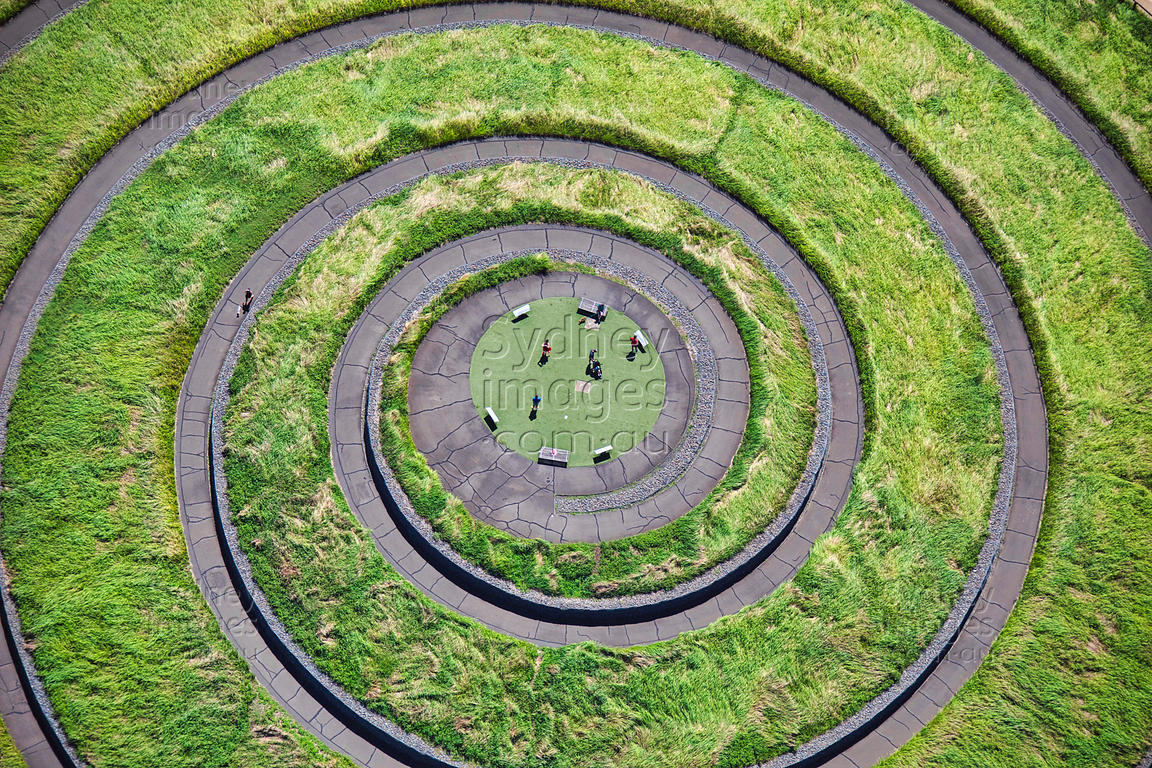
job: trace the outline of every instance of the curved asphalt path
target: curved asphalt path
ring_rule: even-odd
[[[998,558],[974,612],[960,636],[965,645],[953,648],[942,670],[959,669],[940,679],[940,699],[921,701],[918,691],[902,709],[917,704],[916,710],[888,717],[881,729],[874,732],[886,741],[874,745],[871,736],[852,748],[856,757],[868,763],[872,753],[894,749],[935,712],[974,668],[1005,621],[1021,586],[1039,522],[1047,469],[1046,428],[1038,381],[1025,334],[998,273],[942,191],[878,127],[827,92],[763,58],[699,34],[660,22],[600,11],[547,6],[496,4],[426,9],[358,20],[301,36],[244,61],[186,94],[128,135],[97,162],[56,213],[17,273],[0,313],[0,359],[18,363],[17,332],[28,317],[34,327],[37,302],[57,263],[66,257],[68,244],[91,212],[101,209],[101,199],[138,160],[161,148],[172,127],[184,126],[204,109],[220,104],[261,77],[339,44],[395,29],[431,26],[453,17],[534,20],[595,26],[655,38],[717,58],[801,100],[838,125],[848,128],[864,149],[887,164],[907,185],[906,192],[947,232],[989,303],[998,325],[1012,326],[1001,332],[1013,381],[1021,438],[1016,488],[1002,552],[1011,556]],[[13,714],[27,708],[27,699],[16,694],[10,698]],[[0,648],[0,674],[12,657]],[[0,678],[3,688],[16,692],[20,687]],[[21,750],[35,746],[22,738]],[[1146,231],[1151,228],[1133,212]]]

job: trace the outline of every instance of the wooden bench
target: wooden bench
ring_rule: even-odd
[[[642,350],[646,350],[650,343],[646,337],[643,333],[641,329],[636,329],[634,334],[636,338],[639,343]]]
[[[578,304],[577,313],[600,319],[601,315],[599,311],[602,306],[603,317],[606,317],[607,312],[607,308],[604,303],[585,297],[581,297]]]
[[[564,449],[553,448],[545,446],[540,449],[538,455],[538,463],[566,467],[569,459],[569,451]]]
[[[527,316],[530,311],[530,304],[525,304],[512,309],[513,320],[519,320]]]
[[[499,423],[499,419],[491,407],[485,407],[486,414],[486,419],[491,429],[495,429]]]
[[[594,464],[608,459],[613,449],[613,445],[609,444],[593,450],[593,458]]]

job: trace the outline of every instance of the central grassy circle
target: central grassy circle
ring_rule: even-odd
[[[568,466],[586,466],[595,463],[594,451],[612,445],[611,456],[618,456],[643,441],[654,425],[665,402],[665,373],[651,334],[621,312],[608,308],[602,323],[578,312],[578,298],[547,298],[530,302],[528,314],[518,319],[512,311],[495,321],[477,343],[470,366],[470,390],[479,416],[488,420],[490,408],[499,421],[491,422],[497,440],[510,449],[535,460],[542,446],[569,451]],[[633,352],[631,339],[639,329],[650,344]],[[601,379],[596,379],[590,367],[590,354],[593,349],[601,365]],[[546,340],[552,348],[545,360],[542,350]],[[540,397],[539,407],[533,412],[533,397]]]

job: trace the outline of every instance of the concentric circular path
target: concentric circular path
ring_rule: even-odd
[[[831,527],[846,498],[862,441],[862,412],[854,360],[841,321],[825,290],[809,269],[781,239],[751,213],[700,178],[683,173],[667,163],[600,145],[556,139],[496,139],[458,144],[417,153],[333,189],[298,214],[265,243],[231,283],[200,339],[185,381],[176,422],[179,487],[192,566],[231,641],[249,662],[258,679],[304,724],[328,740],[332,730],[314,727],[314,717],[336,729],[330,743],[364,762],[379,749],[404,750],[405,737],[398,742],[388,723],[366,711],[323,675],[291,641],[251,579],[228,518],[220,448],[209,439],[220,431],[219,416],[228,393],[228,380],[252,319],[297,263],[328,234],[369,203],[431,174],[507,160],[589,163],[635,173],[698,202],[720,203],[730,217],[740,209],[753,223],[739,228],[751,244],[762,243],[816,311],[818,331],[839,374],[833,382],[831,438],[816,483],[793,526],[770,533],[748,547],[744,570],[723,571],[709,584],[663,595],[652,609],[664,618],[627,622],[634,607],[596,608],[603,620],[587,609],[564,609],[577,624],[543,620],[512,611],[507,592],[492,592],[493,599],[460,588],[444,575],[445,563],[433,561],[400,530],[372,478],[364,438],[363,401],[369,361],[390,315],[377,316],[382,306],[405,307],[438,271],[434,264],[478,263],[497,254],[531,252],[543,246],[573,245],[607,253],[633,266],[644,253],[636,244],[600,233],[530,225],[483,233],[434,250],[409,264],[384,288],[350,334],[336,365],[330,397],[333,464],[348,502],[398,571],[432,598],[499,631],[541,645],[558,645],[588,640],[610,645],[635,645],[668,638],[705,625],[768,594],[802,565],[815,538]],[[257,293],[253,314],[246,322],[235,318],[235,298],[247,288]],[[367,328],[372,340],[364,345],[356,337]],[[353,433],[352,442],[340,442],[341,433]],[[747,558],[763,552],[763,563]],[[351,387],[347,373],[360,375]]]
[[[953,205],[903,151],[871,123],[826,92],[771,62],[703,36],[661,23],[609,13],[544,6],[497,4],[422,10],[356,21],[297,38],[240,64],[183,97],[117,145],[101,160],[61,207],[18,272],[0,312],[0,358],[19,366],[27,336],[55,282],[52,270],[70,253],[69,242],[93,212],[102,213],[101,200],[136,162],[164,149],[168,126],[185,125],[205,107],[218,106],[248,84],[343,41],[355,41],[391,29],[427,27],[453,17],[523,20],[536,16],[539,20],[609,28],[666,41],[712,56],[802,100],[843,128],[907,184],[906,191],[949,237],[986,300],[1005,348],[1020,431],[1019,458],[1005,536],[977,601],[956,640],[934,670],[918,670],[908,684],[922,683],[901,707],[876,713],[881,718],[865,724],[868,736],[848,747],[849,738],[838,742],[856,764],[869,763],[903,743],[946,702],[976,667],[1006,619],[1023,581],[1040,517],[1047,468],[1046,437],[1042,399],[1025,333],[998,274]],[[251,657],[255,673],[301,720],[339,745],[353,739],[333,736],[331,712],[309,715],[305,698],[290,702],[299,692],[262,665],[266,662],[277,668],[267,651]],[[205,591],[231,636],[253,632],[251,621],[235,602],[222,567],[205,570]],[[189,525],[197,521],[206,499],[184,494],[181,481],[182,498]],[[207,407],[206,395],[191,392],[180,408],[190,416]],[[331,214],[311,205],[287,226],[295,226],[307,215],[319,220]],[[177,436],[178,443],[195,446],[193,420]],[[8,622],[10,636],[20,636]],[[203,446],[205,428],[198,437]]]
[[[503,255],[547,249],[584,254],[651,276],[667,284],[673,277],[686,298],[705,289],[661,255],[611,234],[554,225],[528,225],[479,234],[434,250],[410,264],[383,288],[350,331],[334,369],[329,406],[329,432],[335,473],[348,502],[387,559],[426,595],[499,631],[536,643],[551,645],[590,639],[609,645],[631,645],[671,638],[685,630],[701,628],[771,592],[801,565],[814,538],[829,527],[846,500],[862,439],[860,395],[855,376],[837,382],[827,403],[832,420],[830,441],[818,436],[807,472],[776,522],[737,555],[703,575],[669,590],[623,598],[582,599],[554,597],[523,591],[473,566],[433,536],[428,524],[414,512],[382,458],[374,428],[378,415],[370,397],[378,392],[369,377],[385,355],[377,351],[388,329],[402,329],[414,312],[411,288],[441,279],[445,270],[483,264]],[[540,141],[538,159],[572,162],[571,152],[596,150],[596,145]],[[785,250],[795,275],[831,309],[831,299],[803,263]],[[708,434],[714,449],[733,454],[741,435],[721,424]],[[740,360],[719,375],[747,398],[747,371]],[[834,322],[817,325],[817,333],[844,340],[844,328],[833,310]],[[688,472],[666,491],[680,496],[681,488],[693,489],[698,480]],[[620,509],[607,534],[625,531],[632,520]],[[837,365],[854,365],[847,343],[830,356]],[[476,424],[477,439],[492,441],[486,427]],[[633,158],[655,172],[663,165],[644,158]],[[636,523],[646,529],[653,521],[640,517]]]
[[[915,718],[919,712],[922,717],[935,706],[932,702],[932,686],[939,686],[941,690],[953,690],[948,687],[960,675],[975,668],[989,642],[970,631],[966,631],[959,634],[954,647],[957,652],[948,655],[950,667],[936,667],[935,663],[939,659],[932,659],[931,663],[913,671],[906,682],[910,685],[924,681],[930,693],[912,695],[902,707],[896,707],[898,717],[901,712],[905,718]],[[281,243],[279,248],[272,246],[262,250],[254,259],[252,264],[259,274],[273,274],[279,269],[287,252],[282,243],[296,243],[297,247],[317,241],[316,232],[326,232],[323,222],[325,218],[332,219],[333,213],[321,213],[326,195],[314,205],[302,212],[272,239]],[[430,169],[428,156],[433,153],[444,153],[448,155],[446,159],[454,161],[449,167],[459,168],[461,163],[489,157],[494,153],[494,142],[488,141],[473,145],[465,144],[424,153],[394,163],[369,176],[377,186],[384,184],[383,175],[398,185],[407,173],[408,178],[417,178]],[[523,159],[529,156],[528,149],[537,154],[541,153],[544,145],[556,144],[567,149],[567,153],[559,155],[558,159],[569,157],[574,150],[585,158],[596,152],[605,152],[615,160],[608,164],[617,167],[629,165],[647,170],[646,175],[655,177],[659,175],[664,164],[652,161],[640,156],[572,142],[539,141],[505,141],[505,150],[510,156]],[[230,293],[222,301],[219,311],[212,324],[212,332],[206,333],[202,340],[202,346],[196,355],[198,360],[202,354],[222,357],[228,353],[223,347],[229,328],[235,331],[235,318],[230,310],[236,294]],[[335,695],[328,686],[316,686],[314,682],[319,677],[314,673],[303,678],[303,683],[309,689],[290,687],[289,694],[281,698],[290,699],[288,706],[304,691],[320,697]],[[193,557],[194,566],[199,569],[204,565],[196,554],[201,544],[211,541],[211,521],[203,520],[199,529],[205,533],[200,538],[190,525],[189,539],[194,542]],[[190,371],[187,389],[196,403],[195,409],[206,408],[208,404],[200,405],[201,397],[207,398],[211,396],[208,381],[201,385],[195,383],[197,376]],[[982,602],[974,615],[978,621],[1001,621],[1008,615],[1006,610],[998,617],[999,609],[990,602],[986,605]],[[901,728],[888,715],[887,707],[863,713],[864,719],[872,721],[863,724],[863,729],[867,731],[876,722],[872,719],[879,715],[889,729]],[[405,574],[413,578],[413,583],[420,584],[422,580],[435,580],[440,578],[440,573],[434,568],[427,572],[425,563]],[[993,310],[1003,322],[1013,317],[1005,311],[1011,307],[1002,289],[997,301],[993,293]],[[369,503],[378,498],[374,495],[366,477],[361,477],[363,494],[352,491],[347,495],[355,506],[361,497]],[[254,653],[251,649],[252,637],[247,633],[240,633],[240,637],[233,636],[248,658],[265,650],[263,642],[255,641],[261,650]],[[516,622],[522,620],[497,606],[493,605],[490,613],[485,609],[484,616],[489,622],[495,617],[505,622]],[[878,750],[877,755],[891,748],[886,741],[872,743],[867,738],[854,747],[858,754],[865,749]],[[459,610],[469,614],[480,602],[472,596],[465,595]],[[248,273],[233,283],[232,291],[243,291],[242,286],[252,283],[255,273]],[[348,446],[334,445],[334,461],[340,474],[339,464],[348,451]],[[229,621],[238,621],[241,627],[245,625],[243,613],[233,602],[231,610],[235,612]],[[181,468],[187,468],[196,460],[196,456],[180,453]],[[720,194],[706,187],[700,191],[702,197],[716,201]],[[268,634],[267,627],[261,639],[284,642],[276,633]],[[259,623],[269,619],[265,612],[258,610],[253,613]],[[1017,537],[1029,551],[1032,538],[1022,535]],[[294,662],[289,658],[289,665],[307,667],[307,659],[298,659]],[[491,246],[494,252],[511,249],[497,242]],[[764,242],[780,242],[764,229]],[[726,206],[726,213],[733,219],[738,218],[731,206]],[[202,422],[193,428],[193,432],[203,432],[206,426]],[[753,219],[752,231],[765,226]],[[685,178],[685,183],[703,181],[679,174]],[[202,436],[193,440],[194,444],[203,445],[204,440]],[[947,698],[936,691],[936,699],[943,702]],[[348,361],[354,366],[364,367],[364,362]],[[222,570],[220,565],[209,567],[214,573]],[[255,595],[254,605],[258,606],[262,601]],[[222,393],[226,387],[219,385],[216,392]],[[811,750],[819,751],[822,745],[814,745]],[[189,478],[186,474],[182,479],[182,487]],[[582,632],[571,639],[588,636]],[[997,560],[996,567],[1003,568],[1003,564]],[[346,195],[348,190],[344,188],[338,189]],[[197,505],[203,504],[197,494]],[[205,394],[200,396],[199,389],[204,389]],[[257,675],[260,676],[260,667],[256,666]],[[871,730],[872,734],[884,732],[877,730]],[[852,730],[860,724],[850,724]],[[671,169],[673,177],[679,172]],[[288,684],[281,680],[279,685],[284,686]],[[383,185],[384,189],[396,188]],[[182,427],[178,434],[185,434]],[[1003,305],[997,311],[996,304]],[[610,631],[607,641],[612,640]],[[238,584],[244,581],[241,575]],[[179,423],[185,423],[182,416]],[[268,664],[262,658],[261,664]],[[366,178],[360,182],[368,183]],[[1022,569],[1027,567],[1021,562]],[[1021,569],[1020,579],[1024,575]],[[404,562],[411,561],[406,557]],[[957,621],[963,620],[963,615]]]

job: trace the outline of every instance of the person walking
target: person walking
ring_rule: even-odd
[[[539,408],[541,403],[541,397],[537,394],[532,397],[531,415],[535,415]]]
[[[592,348],[589,353],[589,357],[588,359],[589,365],[593,364],[596,360],[596,357],[599,351],[595,348]]]
[[[542,366],[548,362],[549,356],[552,350],[549,339],[545,339],[542,346],[542,355],[537,365]]]
[[[251,308],[254,296],[250,289],[246,289],[243,301],[237,308],[237,317],[248,314]]]
[[[632,335],[630,339],[631,350],[634,354],[640,346],[640,343],[636,335]]]

